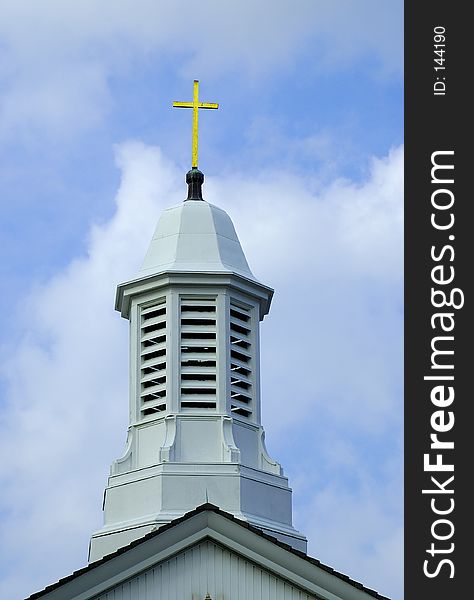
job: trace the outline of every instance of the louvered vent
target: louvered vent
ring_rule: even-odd
[[[212,409],[216,407],[216,300],[188,300],[182,299],[180,310],[181,360],[181,409]]]
[[[231,303],[230,310],[231,384],[231,412],[242,417],[250,417],[252,413],[252,368],[251,327],[251,318],[250,311],[246,309]]]
[[[152,415],[166,410],[166,305],[164,301],[161,303],[141,310],[140,338],[141,346],[141,361],[140,380],[141,412],[143,416]]]

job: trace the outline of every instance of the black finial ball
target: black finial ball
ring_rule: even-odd
[[[200,170],[196,168],[192,168],[186,175],[186,182],[188,185],[188,196],[185,200],[203,200],[202,193],[202,185],[204,181],[204,175]]]

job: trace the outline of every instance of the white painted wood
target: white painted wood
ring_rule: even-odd
[[[104,525],[91,539],[90,560],[94,561],[135,539],[208,501],[228,512],[259,527],[300,550],[306,551],[306,538],[292,527],[291,489],[279,463],[268,456],[264,443],[264,431],[260,420],[259,325],[269,309],[273,291],[256,280],[250,270],[231,221],[224,211],[202,201],[188,201],[165,211],[159,221],[138,279],[118,286],[116,307],[130,322],[130,423],[124,456],[113,462],[105,493]],[[216,363],[201,369],[202,377],[188,378],[196,372],[196,364],[182,365],[185,356],[202,361],[207,357]],[[232,365],[245,367],[243,378],[250,387],[243,389],[232,383]],[[231,315],[233,307],[249,316],[248,320]],[[158,306],[166,307],[166,315],[152,315]],[[159,376],[149,369],[158,365],[160,370]],[[165,364],[166,381],[160,367]],[[157,323],[166,327],[153,330]],[[235,357],[235,352],[240,352],[241,360]]]
[[[250,278],[254,278],[250,270],[230,217],[222,209],[203,201],[186,201],[164,211],[158,223],[147,253],[139,273],[140,277],[167,270],[184,271],[232,271]]]
[[[94,600],[203,600],[208,592],[213,600],[312,600],[318,597],[308,593],[273,573],[211,541],[205,541],[163,562],[105,593],[95,596]]]

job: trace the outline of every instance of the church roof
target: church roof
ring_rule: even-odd
[[[190,199],[165,210],[159,220],[143,263],[139,272],[140,278],[166,271],[211,272],[233,272],[250,279],[256,280],[249,267],[232,222],[227,213],[218,207],[199,199]]]
[[[299,551],[209,503],[206,503],[122,548],[31,595],[25,600],[34,600],[38,598],[57,599],[92,598],[119,582],[129,578],[139,570],[149,567],[153,561],[163,560],[163,552],[170,554],[176,553],[176,548],[184,549],[189,539],[188,546],[204,539],[214,539],[224,546],[228,545],[242,554],[247,553],[255,563],[261,559],[265,568],[290,581],[316,595],[321,598],[332,598],[337,597],[352,600],[362,600],[368,596],[382,600],[390,600],[384,596],[313,558]]]

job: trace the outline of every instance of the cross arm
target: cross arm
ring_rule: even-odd
[[[193,108],[193,102],[179,102],[175,101],[174,103],[173,101],[173,107],[186,108]]]

